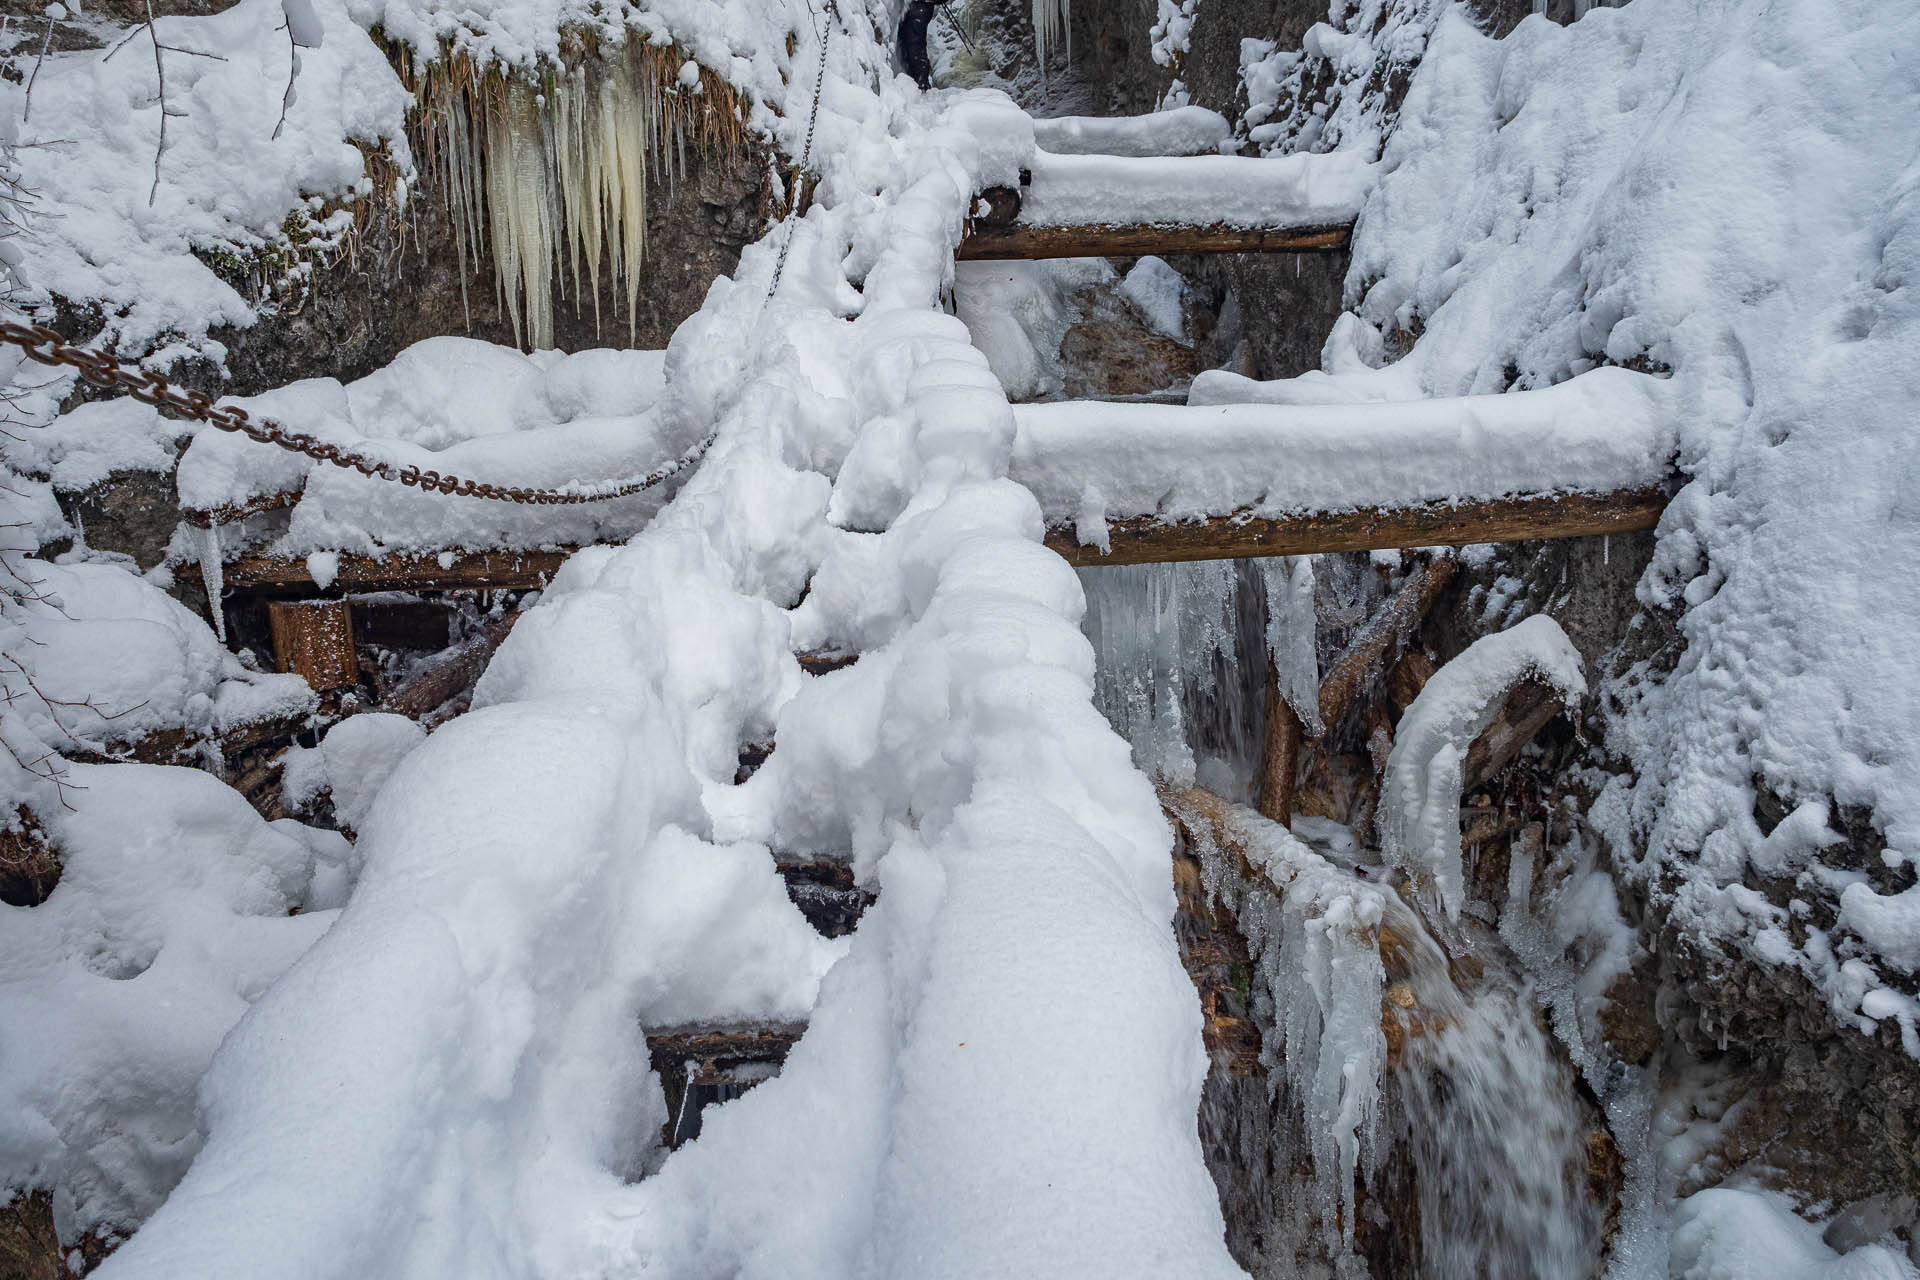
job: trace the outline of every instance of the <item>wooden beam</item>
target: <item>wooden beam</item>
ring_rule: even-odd
[[[323,590],[315,581],[304,560],[262,555],[244,555],[224,564],[222,576],[226,594],[239,596],[332,595],[366,591],[405,590],[542,589],[576,548],[547,551],[506,551],[398,553],[381,557],[341,553],[336,574]],[[176,574],[198,578],[198,567],[190,563],[176,566]]]
[[[1288,825],[1292,816],[1297,772],[1300,759],[1303,731],[1298,715],[1281,692],[1278,668],[1270,654],[1268,659],[1264,698],[1265,721],[1261,752],[1255,784],[1255,809],[1264,817],[1283,826]]]
[[[1491,780],[1511,763],[1521,751],[1565,706],[1563,695],[1556,687],[1535,676],[1528,676],[1518,682],[1509,693],[1499,714],[1471,744],[1463,768],[1463,793],[1472,792]]]
[[[1346,249],[1351,236],[1350,224],[1277,228],[1242,228],[1225,225],[1122,225],[1100,224],[1047,226],[981,221],[971,226],[955,255],[961,261],[1034,260],[1085,257],[1121,257],[1214,254],[1332,252]]]
[[[271,602],[267,608],[272,645],[278,671],[299,674],[316,692],[351,687],[359,678],[350,607],[344,600],[309,602]]]
[[[1355,633],[1320,684],[1318,710],[1323,731],[1332,731],[1368,679],[1419,626],[1457,570],[1457,561],[1450,556],[1424,562],[1413,569],[1396,594]]]
[[[379,710],[407,716],[418,721],[425,720],[460,694],[470,692],[521,615],[510,613],[485,625],[480,631],[438,658],[382,701]]]
[[[1075,524],[1063,523],[1048,528],[1046,544],[1076,566],[1124,565],[1566,538],[1633,532],[1653,528],[1671,496],[1663,484],[1605,494],[1529,495],[1402,508],[1382,508],[1270,518],[1240,514],[1174,523],[1150,515],[1109,521],[1110,553],[1079,543]]]

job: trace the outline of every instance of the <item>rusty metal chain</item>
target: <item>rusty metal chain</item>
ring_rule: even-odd
[[[73,346],[53,329],[0,320],[0,341],[21,348],[29,358],[45,364],[69,366],[94,385],[121,390],[144,403],[368,476],[430,491],[531,505],[574,505],[605,501],[636,494],[661,484],[698,460],[714,442],[711,435],[677,458],[640,477],[598,487],[538,488],[496,484],[384,461],[252,415],[236,405],[218,406],[206,392],[174,387],[161,375],[128,370],[105,353]]]

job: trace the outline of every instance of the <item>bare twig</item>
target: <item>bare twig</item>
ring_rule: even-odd
[[[49,14],[42,49],[26,85],[22,119],[23,125],[30,117],[32,94],[38,73],[50,49],[50,43],[54,27],[54,18]]]
[[[283,130],[294,99],[295,85],[300,68],[299,48],[291,21],[282,23],[288,35],[290,52],[290,66],[288,82],[283,98],[281,113],[270,138],[271,141],[277,141]]]
[[[161,176],[161,163],[167,144],[167,122],[170,114],[167,107],[164,68],[163,48],[158,36],[151,0],[145,0],[146,27],[153,41],[160,110],[160,128],[154,163],[154,178],[149,197],[150,207],[155,203]]]

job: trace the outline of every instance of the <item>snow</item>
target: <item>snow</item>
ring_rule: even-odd
[[[297,716],[313,707],[313,693],[299,677],[251,672],[221,646],[205,624],[171,597],[119,564],[20,562],[14,568],[33,594],[0,616],[0,652],[7,656],[0,679],[10,721],[58,749],[105,751],[162,730],[184,728],[190,737],[207,737],[267,716]]]
[[[1622,705],[1607,738],[1633,768],[1604,795],[1594,817],[1632,877],[1651,888],[1677,929],[1727,941],[1805,972],[1846,1016],[1874,989],[1911,989],[1909,938],[1920,933],[1920,896],[1850,888],[1845,923],[1831,930],[1808,922],[1803,946],[1738,901],[1762,855],[1803,894],[1830,895],[1817,845],[1761,855],[1767,837],[1753,817],[1758,783],[1795,808],[1809,800],[1865,815],[1886,841],[1885,867],[1908,868],[1920,854],[1920,703],[1903,637],[1920,625],[1920,605],[1885,579],[1885,567],[1920,557],[1920,533],[1902,480],[1917,464],[1906,419],[1920,382],[1906,351],[1919,325],[1913,65],[1920,60],[1920,34],[1901,0],[1793,0],[1764,8],[1709,0],[1698,5],[1597,8],[1568,28],[1529,18],[1505,41],[1488,40],[1458,11],[1441,15],[1356,233],[1350,289],[1358,318],[1381,332],[1420,323],[1418,342],[1397,366],[1425,395],[1451,396],[1557,383],[1601,361],[1668,366],[1681,467],[1692,479],[1670,506],[1641,600],[1676,612],[1685,649],[1671,677],[1631,671],[1605,690]]]
[[[1626,489],[1663,481],[1669,473],[1675,426],[1665,383],[1648,375],[1603,368],[1554,387],[1531,392],[1390,403],[1175,405],[1084,403],[1020,405],[1012,475],[1033,490],[1050,520],[1072,519],[1087,484],[1101,489],[1111,517],[1154,514],[1171,521],[1246,512],[1259,516],[1497,498],[1506,495]]]
[[[1460,841],[1460,805],[1466,756],[1474,740],[1498,716],[1507,695],[1520,680],[1533,676],[1551,686],[1571,705],[1587,691],[1580,655],[1557,623],[1545,615],[1535,615],[1506,630],[1482,637],[1435,672],[1400,718],[1383,772],[1379,828],[1386,862],[1409,871],[1429,908],[1440,908],[1449,922],[1458,920],[1465,890]]]
[[[1136,157],[1181,156],[1221,153],[1230,143],[1232,128],[1219,113],[1197,106],[1185,106],[1133,116],[1121,117],[1062,116],[1034,120],[1035,142],[1043,152],[1055,154],[1087,154]]]
[[[1344,152],[1369,159],[1377,158],[1396,120],[1388,87],[1409,77],[1421,62],[1432,28],[1449,6],[1437,0],[1336,0],[1328,5],[1328,20],[1312,24],[1302,35],[1300,50],[1281,49],[1271,40],[1243,39],[1239,75],[1248,107],[1241,119],[1249,140],[1264,154]]]
[[[20,243],[32,262],[31,284],[39,294],[102,307],[106,344],[137,358],[162,344],[175,355],[194,348],[219,360],[225,352],[212,329],[253,324],[261,311],[193,251],[245,259],[264,252],[299,259],[339,239],[349,215],[326,212],[358,192],[366,170],[358,145],[386,147],[404,174],[411,166],[402,124],[411,98],[373,41],[352,23],[338,0],[312,0],[325,43],[302,50],[298,94],[283,131],[274,132],[287,82],[289,47],[279,0],[242,0],[223,13],[205,17],[162,17],[156,24],[163,43],[216,56],[165,54],[169,129],[154,184],[160,116],[152,48],[143,33],[115,58],[88,51],[49,55],[33,83],[33,111],[20,131],[22,184],[35,195]],[[282,229],[296,210],[319,244],[297,250]],[[21,115],[25,86],[0,82],[0,113]]]
[[[1374,166],[1350,154],[1298,155],[1261,159],[1233,156],[1144,157],[1040,154],[1033,156],[1031,185],[1023,187],[1019,223],[1027,226],[1191,224],[1252,228],[1329,226],[1349,222],[1357,213],[1375,176]]]
[[[1677,1280],[1908,1280],[1920,1274],[1913,1264],[1883,1244],[1871,1243],[1840,1253],[1823,1241],[1820,1227],[1796,1217],[1789,1198],[1780,1192],[1722,1186],[1700,1192],[1680,1202],[1674,1234],[1671,1274]]]
[[[12,470],[47,475],[56,491],[70,493],[84,491],[120,471],[170,472],[181,443],[192,434],[192,426],[160,417],[159,411],[130,398],[86,403],[38,428],[16,433],[14,438],[0,440],[0,456]]]
[[[335,834],[264,821],[227,784],[197,770],[131,765],[71,766],[70,806],[43,810],[49,840],[64,864],[60,882],[45,904],[31,908],[0,906],[0,1023],[18,1032],[0,1041],[0,1188],[53,1187],[57,1223],[66,1239],[97,1225],[128,1231],[156,1208],[200,1148],[195,1112],[196,1085],[221,1041],[249,1006],[331,925],[347,885],[341,873],[346,844]]]
[[[1189,342],[1183,302],[1186,286],[1180,273],[1160,258],[1150,255],[1141,258],[1121,283],[1121,293],[1136,306],[1152,331],[1182,344]]]
[[[284,754],[281,771],[283,804],[296,812],[305,810],[324,794],[330,800],[335,818],[344,831],[357,832],[384,784],[405,757],[425,740],[426,730],[402,715],[368,713],[349,717],[333,726],[315,749],[292,747]]]
[[[596,485],[640,476],[683,453],[694,441],[669,434],[653,407],[663,385],[664,352],[605,350],[524,355],[512,349],[457,336],[417,342],[386,367],[350,384],[314,378],[237,401],[253,414],[401,465],[412,464],[467,478],[524,486]],[[532,548],[608,540],[629,535],[657,510],[664,495],[654,491],[602,503],[535,507],[492,500],[428,494],[229,433],[202,431],[183,454],[176,480],[183,507],[208,509],[273,493],[298,492],[290,526],[270,544],[280,555],[303,556],[313,552],[459,548]]]
[[[1084,601],[1074,573],[1041,547],[1042,515],[1032,496],[1007,478],[1015,416],[962,323],[937,309],[974,190],[1011,177],[1031,154],[1031,125],[998,95],[945,96],[945,113],[896,82],[837,81],[820,198],[792,233],[780,291],[767,295],[784,229],[749,250],[670,344],[658,421],[677,439],[720,433],[703,466],[631,543],[576,554],[500,649],[467,713],[404,755],[360,824],[361,881],[339,922],[235,1028],[202,1086],[207,1145],[169,1201],[100,1273],[157,1277],[239,1266],[256,1275],[732,1274],[1235,1275],[1193,1121],[1206,1065],[1197,1006],[1173,940],[1168,830],[1152,790],[1091,704],[1092,654],[1075,626]],[[806,1016],[810,1026],[778,1078],[705,1116],[699,1140],[669,1155],[658,1148],[662,1096],[646,1070],[641,1031],[698,1020]],[[846,858],[881,895],[849,941],[818,938],[787,899],[769,850]],[[822,677],[803,676],[793,652],[855,647],[860,662]],[[734,783],[739,746],[772,737],[776,750],[744,785]]]

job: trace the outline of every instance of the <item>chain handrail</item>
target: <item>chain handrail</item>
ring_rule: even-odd
[[[580,505],[631,496],[661,484],[697,461],[711,447],[717,433],[710,434],[681,456],[641,476],[603,486],[544,488],[496,484],[382,460],[250,414],[238,405],[219,405],[205,392],[174,387],[162,375],[126,369],[104,352],[74,346],[52,328],[0,320],[0,341],[21,348],[29,358],[41,363],[70,367],[91,384],[124,391],[144,403],[371,477],[429,491],[532,505]]]

